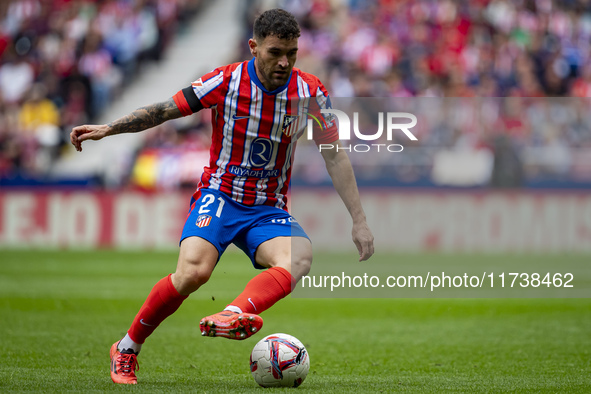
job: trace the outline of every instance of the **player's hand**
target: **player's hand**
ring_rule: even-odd
[[[353,225],[352,236],[359,253],[359,261],[364,261],[368,259],[373,255],[374,251],[374,238],[372,233],[369,227],[365,221]]]
[[[88,140],[99,140],[107,135],[108,125],[81,125],[83,126],[78,126],[72,129],[70,136],[71,143],[72,143],[78,152],[82,151],[82,142]]]

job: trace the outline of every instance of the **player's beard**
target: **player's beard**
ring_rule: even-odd
[[[269,85],[270,89],[268,89],[272,91],[286,84],[289,79],[293,66],[284,68],[278,68],[278,64],[271,64],[267,65],[263,60],[257,60],[254,67],[257,67],[259,76],[266,80],[262,81],[264,85]],[[281,74],[277,74],[280,70]]]
[[[268,80],[273,84],[274,88],[275,89],[280,87],[286,84],[289,78],[289,74],[290,74],[288,70],[280,70],[285,73],[277,74],[276,71],[271,71],[269,75],[268,76]]]

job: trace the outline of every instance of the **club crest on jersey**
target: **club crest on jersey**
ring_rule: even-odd
[[[196,225],[200,228],[202,228],[207,226],[210,224],[212,217],[208,215],[204,214],[201,215],[197,217]]]
[[[282,127],[282,131],[287,137],[291,137],[294,133],[296,130],[296,125],[299,123],[295,121],[300,117],[297,115],[289,115],[285,114],[283,118]]]

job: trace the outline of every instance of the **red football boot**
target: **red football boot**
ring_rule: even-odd
[[[248,338],[260,330],[263,324],[263,319],[259,316],[255,314],[245,313],[237,313],[230,311],[223,311],[216,314],[203,318],[200,323],[200,329],[203,336],[218,337],[223,337],[231,339],[240,340]]]
[[[139,370],[139,365],[137,359],[137,354],[133,353],[133,351],[126,349],[122,353],[118,350],[117,346],[119,342],[115,342],[110,349],[111,367],[111,377],[114,383],[123,384],[137,384],[137,378],[135,374],[135,369]]]

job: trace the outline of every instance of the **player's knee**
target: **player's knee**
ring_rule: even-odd
[[[184,261],[180,261],[174,278],[173,283],[177,289],[181,294],[189,294],[195,291],[209,280],[212,273],[212,269],[209,264],[199,260],[185,259]]]
[[[174,276],[173,281],[174,286],[180,294],[187,295],[195,291],[209,280],[211,273],[203,270],[197,269],[191,269],[185,270],[177,271]]]
[[[311,245],[308,240],[299,240],[297,241],[301,241],[297,248],[292,249],[291,262],[291,273],[297,282],[304,276],[308,274],[311,268],[312,260],[313,257]]]
[[[297,282],[304,276],[308,274],[311,268],[312,260],[312,255],[301,256],[291,261],[291,273]]]

